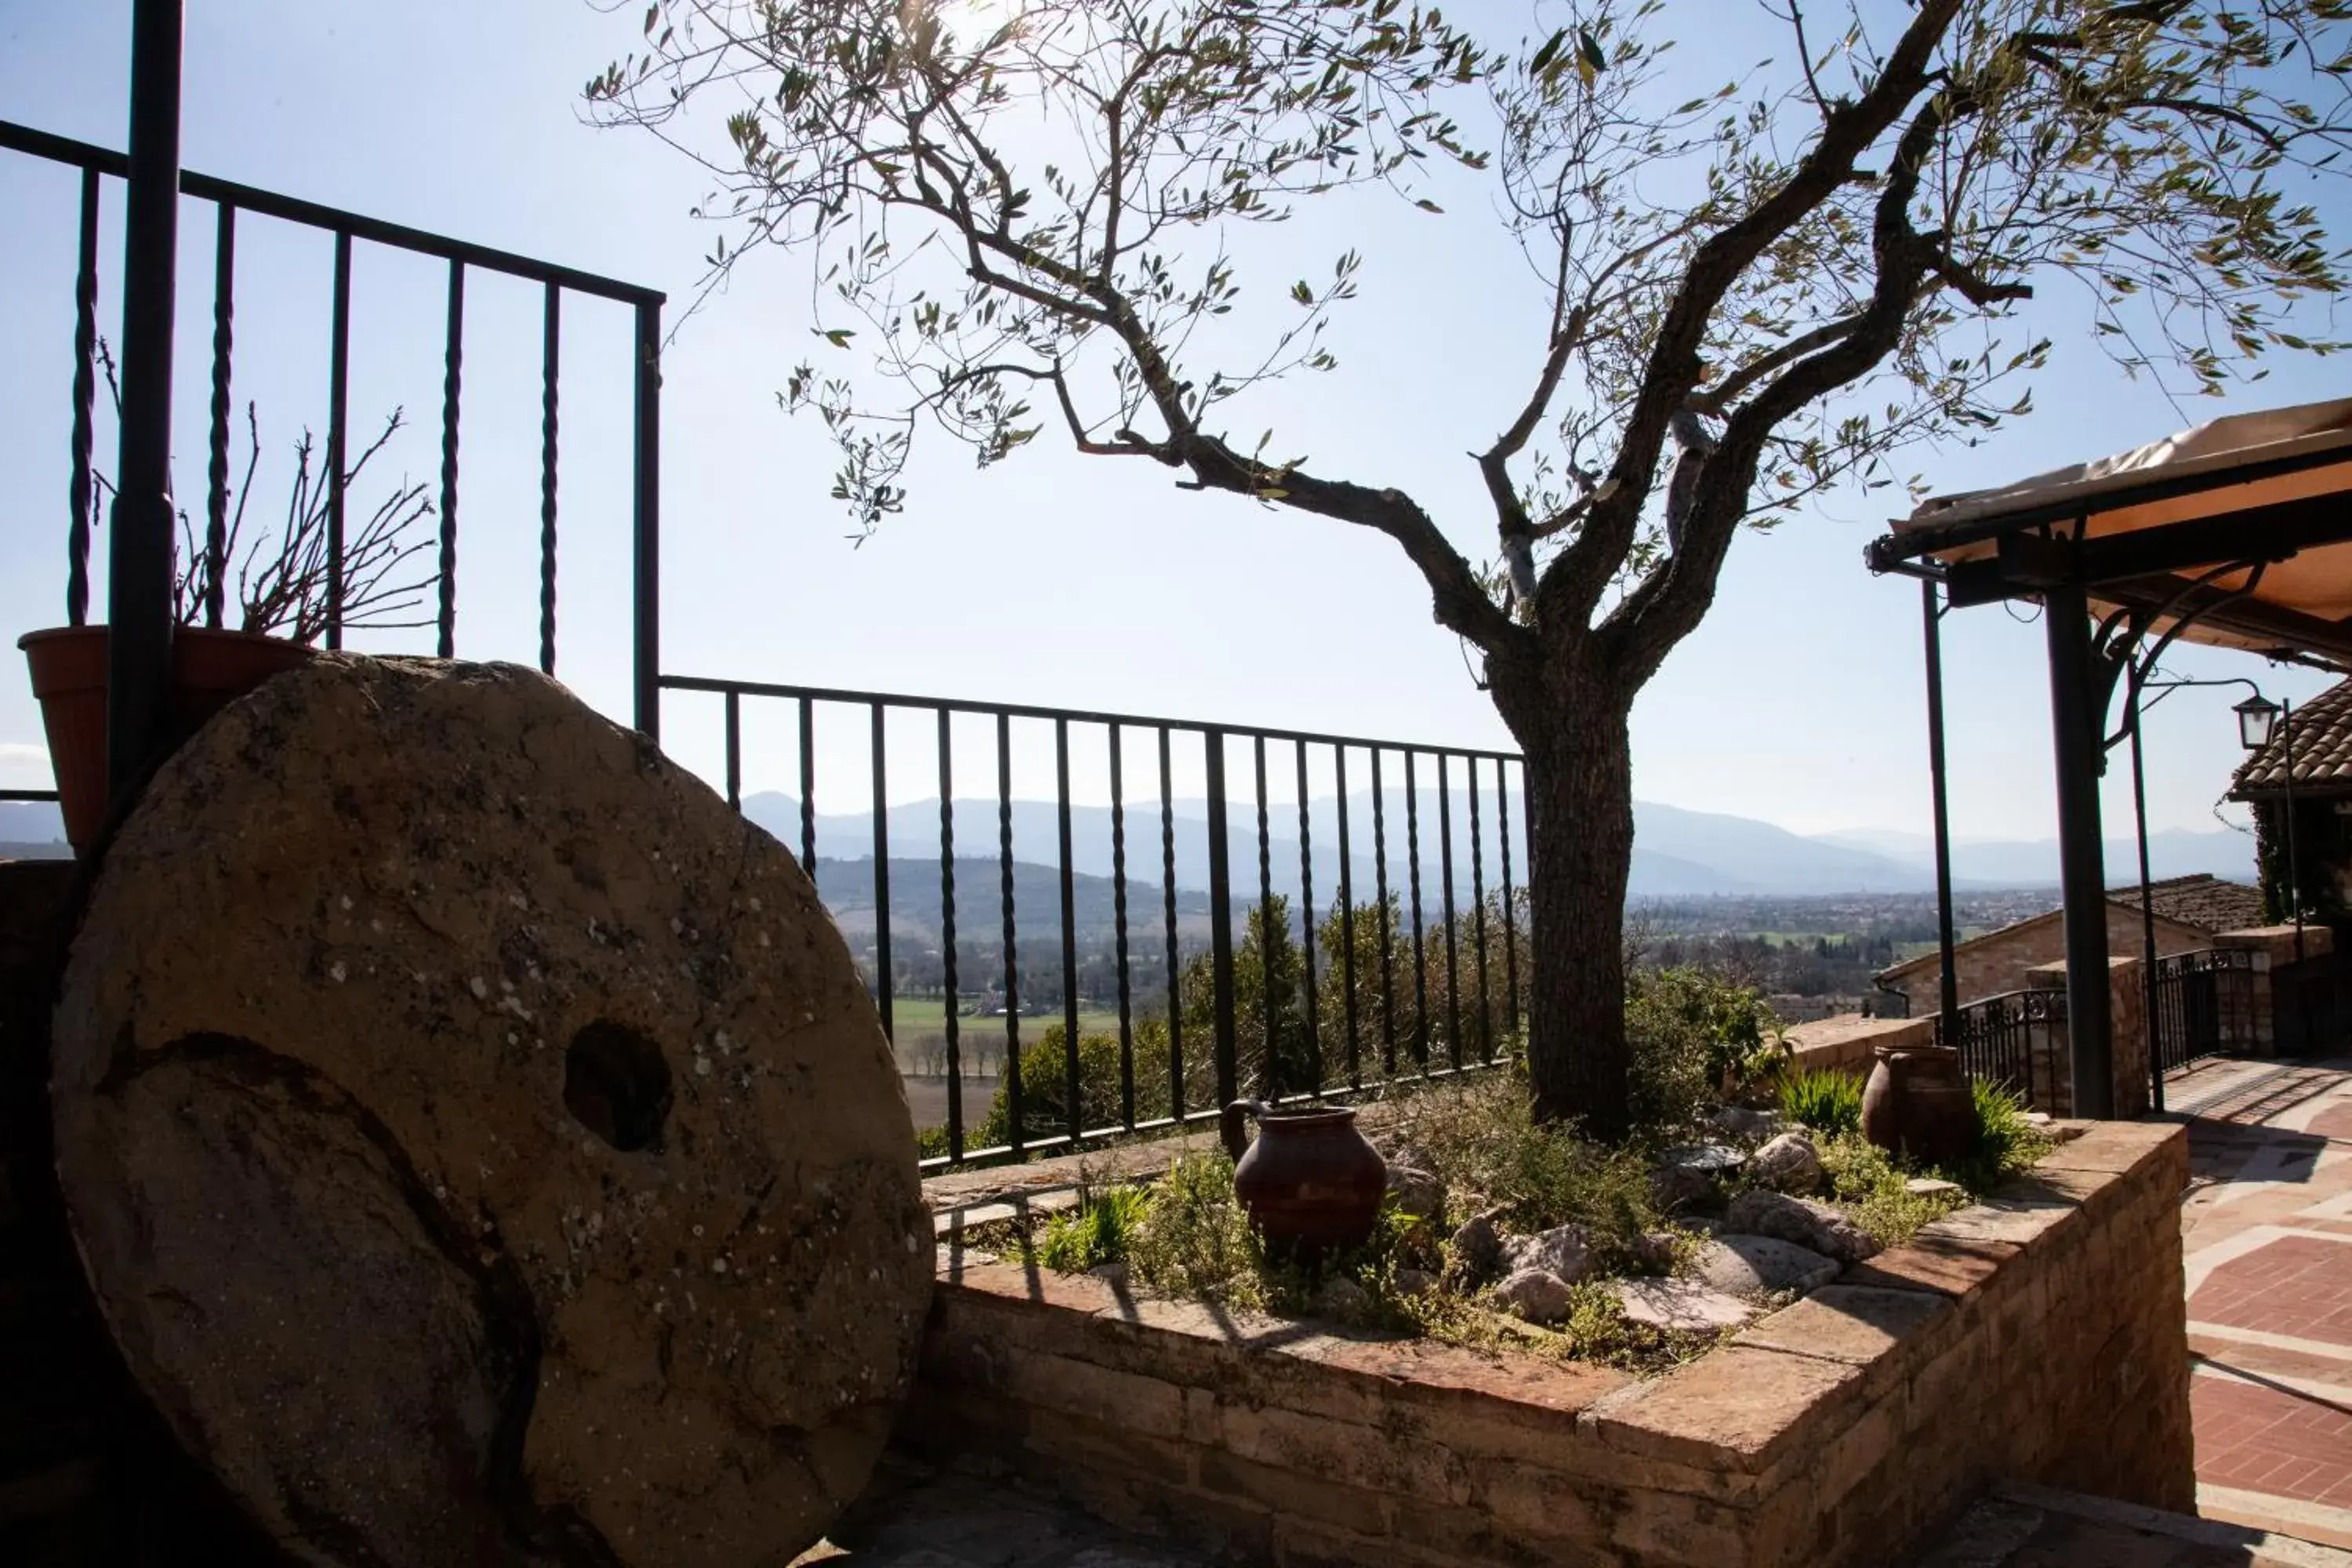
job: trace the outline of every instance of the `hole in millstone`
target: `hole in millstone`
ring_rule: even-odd
[[[672,1100],[672,1074],[659,1046],[640,1032],[607,1020],[598,1020],[579,1030],[566,1050],[564,1100],[568,1110],[582,1125],[615,1150],[628,1152],[657,1146]]]

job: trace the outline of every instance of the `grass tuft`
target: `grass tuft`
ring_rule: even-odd
[[[2023,1099],[2007,1087],[1971,1079],[1971,1089],[1978,1131],[1970,1153],[1952,1177],[1975,1191],[1985,1191],[2022,1172],[2046,1152],[2051,1141],[2026,1120],[2027,1109]]]
[[[1805,1069],[1781,1079],[1778,1089],[1779,1110],[1786,1120],[1803,1124],[1823,1137],[1851,1136],[1860,1132],[1863,1096],[1863,1083],[1852,1075],[1829,1069]]]
[[[1150,1194],[1141,1187],[1119,1184],[1086,1196],[1077,1209],[1054,1214],[1035,1251],[1040,1262],[1057,1272],[1078,1273],[1101,1265],[1126,1262],[1131,1237],[1153,1205]]]

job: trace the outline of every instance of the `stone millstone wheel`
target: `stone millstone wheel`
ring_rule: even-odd
[[[934,1260],[905,1100],[872,1004],[839,936],[792,856],[656,752],[537,674],[516,667],[325,657],[230,707],[168,763],[111,847],[72,952],[55,1025],[58,1164],[89,1277],[130,1365],[184,1442],[300,1560],[343,1564],[782,1564],[815,1541],[867,1479],[913,1370]]]

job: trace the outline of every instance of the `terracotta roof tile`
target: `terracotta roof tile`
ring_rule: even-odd
[[[2293,715],[2294,788],[2331,794],[2352,793],[2352,681],[2344,681],[2295,709]],[[2271,743],[2250,758],[2235,774],[2231,796],[2241,799],[2283,793],[2286,784],[2286,736],[2275,733]]]
[[[2157,916],[2210,932],[2249,929],[2263,924],[2263,897],[2259,889],[2200,873],[2150,883],[2149,904]],[[2139,908],[2139,889],[2135,884],[2110,889],[2108,899],[2136,910]]]

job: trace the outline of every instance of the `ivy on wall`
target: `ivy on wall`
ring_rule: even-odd
[[[2352,923],[2352,817],[2339,812],[2334,799],[2298,799],[2294,804],[2294,845],[2297,877],[2288,877],[2285,804],[2274,799],[2252,805],[2257,866],[2266,921],[2275,924],[2289,923],[2294,917],[2290,888],[2300,892],[2305,919],[2333,924]]]

